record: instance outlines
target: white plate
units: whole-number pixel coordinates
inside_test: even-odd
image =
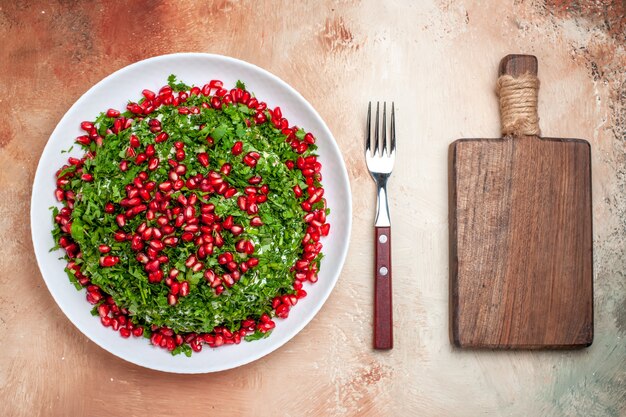
[[[347,172],[341,154],[329,129],[316,111],[298,92],[283,81],[265,70],[248,63],[224,56],[194,53],[183,53],[155,57],[135,63],[112,74],[95,85],[76,102],[63,117],[52,134],[42,154],[34,180],[31,202],[31,225],[34,248],[39,267],[50,292],[61,309],[75,326],[94,342],[113,354],[138,365],[162,371],[181,373],[201,373],[225,370],[245,364],[267,355],[291,339],[314,317],[330,294],[340,274],[347,252],[351,227],[351,197]],[[183,355],[171,356],[166,350],[151,346],[146,338],[124,339],[116,332],[102,326],[98,318],[90,315],[91,306],[85,299],[84,289],[78,293],[64,272],[65,261],[58,259],[63,255],[62,251],[48,252],[54,244],[51,234],[53,224],[49,207],[57,205],[54,195],[56,170],[72,155],[81,155],[77,150],[68,155],[60,152],[69,148],[80,134],[79,125],[82,120],[93,120],[98,113],[109,108],[124,109],[128,99],[140,99],[141,89],[148,88],[156,92],[172,73],[188,84],[202,85],[212,79],[221,79],[229,89],[239,80],[244,81],[247,88],[271,107],[279,105],[285,115],[291,122],[312,132],[317,138],[327,201],[330,209],[331,234],[324,241],[323,258],[318,283],[304,287],[309,295],[295,306],[286,320],[276,319],[277,325],[270,337],[266,339],[211,349],[206,346],[202,352],[189,358]],[[321,343],[312,339],[310,343]]]

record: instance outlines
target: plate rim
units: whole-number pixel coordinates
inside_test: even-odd
[[[179,52],[169,54],[157,55],[131,63],[109,74],[93,85],[80,96],[65,112],[47,139],[40,155],[32,182],[31,190],[29,223],[35,257],[40,275],[55,303],[69,321],[89,340],[110,354],[134,365],[162,372],[181,374],[200,374],[224,371],[242,366],[260,359],[279,349],[298,335],[315,317],[326,303],[335,286],[344,268],[351,241],[353,208],[351,184],[344,158],[334,136],[321,116],[304,96],[297,90],[279,77],[267,70],[252,63],[240,59],[218,54],[197,52]],[[176,59],[177,57],[211,59],[245,67],[271,79],[296,96],[304,106],[307,112],[311,113],[319,122],[324,134],[329,138],[329,145],[334,153],[339,155],[340,169],[335,173],[347,187],[347,192],[345,196],[348,212],[346,229],[345,244],[339,256],[338,267],[333,275],[328,286],[321,295],[320,302],[313,305],[310,311],[301,321],[297,323],[289,336],[255,353],[233,361],[227,366],[208,369],[175,369],[157,364],[138,363],[111,350],[107,347],[96,337],[75,320],[60,300],[59,294],[55,294],[44,275],[42,266],[43,256],[39,255],[35,242],[39,240],[35,235],[33,224],[37,221],[35,217],[35,194],[37,181],[44,173],[43,161],[52,151],[49,145],[50,139],[58,135],[61,127],[73,111],[87,100],[90,93],[104,83],[113,78],[132,70],[136,67],[150,63],[171,59]],[[68,280],[67,285],[71,285]]]

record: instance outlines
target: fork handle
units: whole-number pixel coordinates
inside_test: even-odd
[[[376,238],[375,243],[375,288],[374,311],[374,348],[384,350],[393,348],[392,296],[391,239],[391,227],[375,227]]]

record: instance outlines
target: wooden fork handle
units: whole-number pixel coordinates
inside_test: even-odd
[[[391,238],[390,227],[375,227],[376,240],[375,241],[375,281],[374,316],[374,349],[393,349],[392,295]]]

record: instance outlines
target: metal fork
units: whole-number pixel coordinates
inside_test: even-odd
[[[365,142],[365,156],[367,167],[377,187],[377,203],[375,223],[375,287],[374,310],[374,349],[392,349],[393,341],[392,298],[391,235],[390,220],[386,184],[394,166],[396,149],[395,124],[395,109],[392,101],[390,124],[390,142],[388,148],[387,131],[386,102],[383,104],[382,129],[379,129],[379,103],[376,104],[376,115],[373,144],[371,138],[371,101],[368,106],[367,123],[367,132]]]

